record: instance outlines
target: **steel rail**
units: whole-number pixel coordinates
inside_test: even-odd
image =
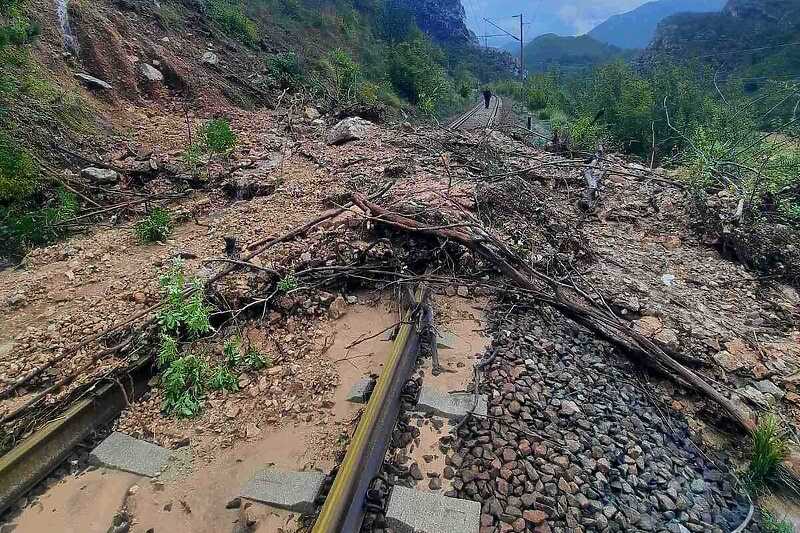
[[[363,522],[367,491],[371,483],[379,474],[399,412],[401,393],[415,366],[419,344],[420,333],[418,325],[424,303],[428,297],[428,290],[420,286],[416,293],[413,305],[403,313],[402,325],[394,342],[391,354],[364,411],[335,479],[311,533],[358,533]]]
[[[127,407],[129,401],[137,399],[149,388],[147,383],[152,374],[150,357],[145,356],[134,362],[121,379],[112,381],[101,379],[87,396],[74,404],[64,413],[31,435],[0,458],[0,514],[5,512],[26,493],[58,467],[69,455],[71,451],[97,427],[114,419]]]
[[[480,110],[482,104],[478,104],[459,118],[450,125],[447,129],[454,130],[459,128]]]

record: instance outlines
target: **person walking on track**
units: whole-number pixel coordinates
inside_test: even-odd
[[[489,109],[492,96],[492,91],[488,89],[484,89],[486,90],[483,90],[483,95],[485,103],[485,109]]]

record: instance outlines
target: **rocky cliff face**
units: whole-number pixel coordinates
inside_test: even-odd
[[[729,0],[720,13],[684,13],[668,17],[659,24],[655,37],[645,54],[645,60],[662,55],[686,58],[699,58],[712,63],[725,63],[730,66],[746,63],[752,59],[748,51],[755,47],[762,48],[767,54],[772,46],[778,51],[782,45],[792,40],[800,34],[800,0]]]
[[[415,14],[417,25],[436,41],[447,43],[477,43],[477,38],[467,27],[465,21],[465,10],[460,0],[396,0],[398,6]]]

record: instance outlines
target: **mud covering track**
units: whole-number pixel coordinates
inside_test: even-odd
[[[742,523],[750,508],[734,478],[720,469],[692,443],[685,421],[654,404],[643,383],[639,382],[631,365],[616,355],[609,344],[597,340],[586,331],[550,310],[532,309],[496,309],[492,320],[494,361],[485,368],[485,391],[490,398],[488,419],[472,418],[460,431],[455,454],[447,460],[457,471],[453,484],[455,496],[482,502],[481,533],[500,531],[620,531],[731,532]]]

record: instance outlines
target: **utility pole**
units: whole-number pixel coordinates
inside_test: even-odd
[[[520,24],[520,39],[519,37],[520,43],[520,79],[524,81],[524,74],[525,70],[524,61],[524,37],[523,30],[524,26],[523,19],[523,14],[519,14]]]
[[[520,31],[519,36],[512,34],[489,19],[484,18],[484,20],[496,28],[503,32],[504,35],[508,35],[520,43],[519,66],[519,73],[520,79],[524,81],[525,76],[524,55],[524,18],[523,13],[519,15],[511,17],[520,19]],[[487,37],[495,37],[499,35],[494,35],[492,36],[484,36]]]

